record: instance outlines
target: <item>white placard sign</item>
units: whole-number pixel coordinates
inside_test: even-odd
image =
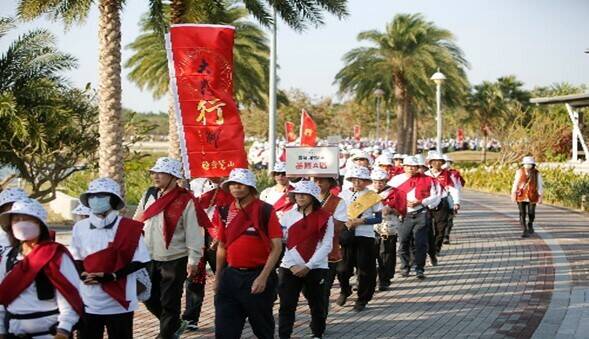
[[[310,176],[323,177],[331,177],[339,175],[339,148],[336,146],[327,146],[323,147],[286,147],[286,174],[290,177]]]

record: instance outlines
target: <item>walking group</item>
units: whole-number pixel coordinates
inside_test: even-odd
[[[277,163],[271,173],[276,184],[259,192],[255,174],[248,169],[234,168],[227,178],[194,179],[189,189],[182,187],[182,162],[169,158],[160,158],[149,171],[153,184],[142,197],[132,219],[122,216],[126,207],[119,184],[109,178],[95,179],[79,197],[81,205],[73,211],[79,216],[72,230],[69,246],[60,245],[47,223],[47,213],[43,206],[20,189],[6,189],[0,195],[0,338],[88,338],[102,338],[105,330],[109,338],[132,338],[134,313],[142,302],[159,321],[159,339],[178,338],[186,330],[197,330],[204,299],[209,269],[214,275],[215,337],[220,338],[240,338],[247,319],[256,338],[274,338],[276,331],[274,308],[278,310],[278,337],[291,338],[300,295],[306,299],[311,313],[310,336],[318,338],[324,337],[335,280],[339,282],[335,304],[343,306],[353,299],[353,311],[363,312],[378,291],[390,289],[397,272],[407,279],[426,280],[426,260],[436,267],[443,246],[450,244],[453,221],[461,207],[461,194],[464,181],[449,157],[432,151],[426,156],[383,153],[375,157],[358,149],[344,156],[343,176],[287,178],[285,163]],[[518,204],[525,236],[533,232],[535,205],[542,200],[542,180],[532,157],[526,157],[516,175],[512,193]],[[401,262],[397,270],[397,254]]]

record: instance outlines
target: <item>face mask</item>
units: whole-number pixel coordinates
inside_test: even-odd
[[[36,238],[40,235],[40,226],[34,222],[26,221],[20,221],[13,224],[12,227],[13,234],[15,238],[21,241],[25,241],[32,240]]]
[[[88,199],[88,203],[90,208],[94,214],[103,214],[107,212],[111,209],[110,198],[109,196],[99,197],[100,196],[95,196]]]
[[[525,167],[523,168],[528,169],[532,169],[533,167],[533,165],[527,164],[523,166]]]

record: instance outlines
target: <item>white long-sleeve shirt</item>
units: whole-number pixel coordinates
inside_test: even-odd
[[[114,222],[112,228],[106,229],[102,227],[97,227],[91,230],[92,217],[83,220],[76,223],[73,228],[70,249],[75,260],[83,260],[88,256],[104,249],[113,241],[118,230],[121,219],[115,210],[105,217],[104,221],[107,225]],[[99,314],[103,315],[112,314],[120,314],[134,311],[138,309],[136,272],[126,275],[126,300],[130,302],[128,310],[122,306],[113,298],[103,290],[100,284],[92,285],[80,283],[80,293],[84,302],[86,312],[93,314]],[[133,257],[131,261],[146,263],[151,260],[149,253],[144,241],[143,236],[141,236]]]
[[[449,175],[451,181],[452,179],[453,186],[449,185],[445,187],[441,187],[441,198],[448,198],[449,203],[451,209],[454,204],[459,205],[461,204],[461,196],[462,186],[460,181],[457,177],[453,175]],[[433,178],[438,178],[442,172],[433,173],[435,172],[431,169],[427,171],[426,170],[425,174]]]
[[[430,192],[429,196],[423,199],[420,205],[413,207],[407,206],[407,212],[413,212],[418,210],[425,206],[431,209],[433,209],[437,207],[441,200],[440,191],[439,185],[434,183],[430,188]],[[411,178],[410,174],[403,173],[393,177],[386,185],[397,188],[403,184],[403,183]],[[413,200],[417,200],[415,193],[415,187],[406,194],[407,201]]]
[[[285,248],[285,252],[280,266],[288,269],[295,265],[304,265],[311,269],[328,269],[328,256],[332,248],[332,243],[334,232],[334,226],[333,217],[330,216],[324,236],[318,243],[314,253],[307,263],[306,263],[297,250],[296,246],[291,249]],[[283,214],[280,219],[280,223],[285,233],[284,238],[288,239],[288,234],[290,227],[303,218],[303,214],[296,208],[295,208]]]
[[[164,211],[144,221],[144,233],[145,241],[152,259],[158,261],[170,261],[182,258],[188,256],[188,264],[196,265],[202,256],[204,244],[204,228],[199,225],[196,214],[194,202],[191,199],[187,204],[177,224],[168,248],[166,248],[166,243],[163,235],[164,219]],[[145,204],[145,210],[156,201],[155,197],[149,196],[147,203],[144,203],[145,194],[140,201],[133,219],[137,219],[144,211],[143,207]]]
[[[367,188],[359,192],[355,192],[351,189],[346,189],[341,192],[340,196],[346,203],[346,205],[350,205],[354,201],[358,199],[365,194],[371,191]],[[355,236],[359,236],[371,238],[375,238],[374,231],[374,226],[366,224],[361,224],[355,227]],[[365,210],[359,218],[374,218],[375,213],[381,212],[383,208],[382,201]]]
[[[21,320],[13,319],[9,322],[9,332],[16,335],[30,333],[43,332],[49,330],[55,323],[59,323],[57,327],[71,332],[72,328],[79,320],[79,316],[63,295],[56,289],[54,298],[50,300],[39,300],[37,293],[36,282],[34,281],[5,309],[4,305],[0,305],[0,334],[6,334],[8,331],[5,327],[5,321],[6,311],[15,314],[26,314],[51,311],[57,309],[59,310],[59,314],[52,315],[39,318]],[[80,279],[74,263],[67,254],[63,254],[61,261],[60,271],[72,285],[79,289],[79,285]],[[6,269],[7,260],[3,259],[0,268],[0,283],[7,274]],[[43,339],[48,338],[53,338],[52,335],[34,337]],[[17,259],[22,260],[22,254]]]
[[[526,184],[525,182],[520,180],[521,178],[521,170],[517,170],[515,174],[514,181],[512,185],[511,193],[514,194]],[[539,196],[543,196],[543,181],[541,173],[538,170],[537,175],[538,175],[537,180],[537,189]]]

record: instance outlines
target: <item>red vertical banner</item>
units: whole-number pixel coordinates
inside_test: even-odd
[[[464,132],[462,128],[458,128],[456,136],[457,143],[462,144],[464,140]]]
[[[247,168],[247,160],[244,145],[244,133],[237,106],[233,98],[233,48],[235,28],[231,26],[186,24],[172,25],[166,39],[171,88],[174,98],[185,176],[189,178],[227,176],[232,169],[238,167]]]
[[[353,137],[356,141],[360,141],[361,137],[361,126],[359,125],[354,125],[353,128]]]
[[[303,108],[301,116],[300,135],[300,142],[301,146],[315,146],[317,142],[317,128],[316,124],[310,115]]]
[[[295,124],[291,122],[287,121],[285,123],[285,131],[286,141],[290,143],[296,141],[297,135],[296,137],[295,128]]]

